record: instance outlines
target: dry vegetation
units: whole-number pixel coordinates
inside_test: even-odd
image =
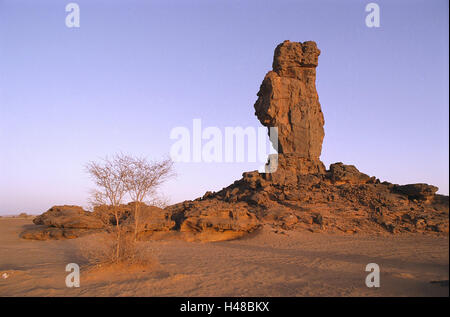
[[[140,210],[140,205],[147,199],[165,203],[156,196],[156,190],[164,181],[173,176],[173,162],[169,159],[158,161],[149,161],[145,158],[136,157],[120,154],[111,159],[106,158],[99,162],[89,162],[86,166],[86,170],[98,187],[92,192],[91,204],[95,207],[102,206],[98,211],[102,213],[101,217],[105,225],[107,233],[95,235],[82,243],[81,248],[84,257],[92,264],[109,264],[146,265],[154,262],[151,256],[151,252],[144,242],[138,240],[138,234],[140,226],[139,220],[144,216]],[[134,203],[133,227],[130,231],[130,223],[124,221],[124,209],[120,206],[127,195]]]
[[[88,266],[92,268],[102,268],[104,269],[108,267],[121,268],[120,267],[149,269],[158,264],[147,241],[135,241],[133,234],[127,233],[121,235],[120,246],[121,246],[119,255],[117,255],[117,239],[116,241],[117,236],[113,233],[98,233],[90,236],[89,239],[80,239],[78,243],[80,254],[86,261]]]

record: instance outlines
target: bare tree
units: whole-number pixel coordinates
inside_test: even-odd
[[[135,237],[136,241],[139,229],[139,210],[140,206],[146,198],[155,199],[156,197],[156,192],[160,185],[174,175],[173,170],[173,161],[170,159],[164,159],[160,161],[150,161],[143,157],[137,157],[126,155],[119,155],[117,158],[119,164],[124,171],[124,186],[134,203]]]
[[[126,193],[125,181],[126,175],[126,171],[123,165],[121,165],[119,156],[116,156],[112,159],[106,158],[99,162],[95,162],[91,161],[86,164],[86,170],[97,186],[97,189],[92,192],[92,203],[95,205],[108,205],[110,206],[115,219],[116,235],[116,260],[119,261],[120,250],[121,232],[120,224],[121,212],[120,206]]]

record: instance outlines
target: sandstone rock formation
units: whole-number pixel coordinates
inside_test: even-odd
[[[68,239],[75,238],[103,229],[104,226],[101,220],[78,206],[73,206],[66,205],[62,206],[55,206],[51,208],[46,212],[32,220],[38,226],[27,230],[21,234],[21,237],[27,239],[43,240],[52,239]]]
[[[370,181],[376,181],[376,179],[372,178],[365,174],[360,172],[355,166],[351,165],[344,165],[341,161],[330,165],[329,173],[329,177],[333,184],[341,184],[345,183],[354,184],[364,184]]]
[[[265,77],[258,93],[258,98],[254,106],[258,118],[264,126],[278,128],[277,142],[279,154],[269,157],[268,173],[245,172],[240,180],[217,192],[207,192],[204,196],[193,201],[187,201],[162,209],[142,205],[143,221],[139,236],[144,239],[153,237],[158,233],[177,233],[186,240],[201,235],[203,240],[213,241],[239,237],[256,230],[262,226],[269,226],[277,230],[305,230],[315,232],[398,234],[396,233],[416,233],[449,234],[449,196],[437,195],[437,187],[425,184],[398,185],[385,182],[360,172],[355,166],[338,163],[331,164],[328,171],[320,160],[324,129],[324,120],[315,86],[316,69],[320,52],[315,42],[298,43],[286,41],[276,47],[272,69]],[[97,230],[102,222],[104,230],[114,222],[106,206],[97,207],[92,214],[71,206],[56,206],[34,220],[40,227],[26,231],[22,237],[38,239],[75,237],[90,230]],[[119,206],[123,209],[121,221],[132,231],[133,215],[133,204]]]
[[[33,220],[37,227],[25,230],[21,235],[22,238],[39,240],[58,239],[67,239],[76,238],[91,233],[102,231],[114,231],[115,219],[112,211],[112,207],[103,205],[96,206],[93,212],[85,211],[81,206],[69,206],[55,206]],[[140,217],[140,236],[144,237],[150,235],[155,232],[172,230],[176,223],[172,218],[172,214],[163,209],[153,206],[141,204],[139,211]],[[120,221],[123,230],[127,232],[134,232],[134,203],[130,203],[126,205],[121,205],[115,208],[119,209]]]
[[[437,188],[427,184],[394,185],[362,173],[355,166],[339,163],[331,164],[327,171],[320,158],[324,133],[324,120],[315,85],[316,73],[320,51],[314,42],[299,43],[286,41],[276,47],[272,68],[265,77],[258,93],[258,98],[254,106],[256,115],[264,126],[277,128],[276,142],[270,137],[279,154],[269,157],[267,173],[249,172],[243,173],[243,178],[216,193],[208,192],[201,198],[166,208],[178,214],[179,219],[189,224],[192,217],[198,221],[198,217],[207,218],[217,214],[220,210],[239,206],[239,210],[247,210],[245,221],[239,221],[250,226],[237,225],[225,227],[211,223],[207,227],[200,225],[192,226],[180,225],[199,231],[208,229],[248,232],[254,231],[256,225],[269,225],[284,229],[354,233],[359,232],[386,232],[390,233],[407,232],[441,232],[448,233],[448,196],[435,195]],[[236,219],[235,215],[230,213],[227,220]],[[257,224],[253,220],[251,215],[256,216]],[[226,211],[221,217],[227,217]]]
[[[175,214],[181,214],[182,217],[177,218],[179,226],[181,232],[203,232],[208,230],[212,230],[220,232],[230,231],[243,232],[247,233],[252,231],[259,226],[256,216],[248,211],[246,204],[240,203],[230,203],[212,199],[200,204],[193,202],[186,202],[173,206],[169,209]]]
[[[324,134],[324,119],[315,85],[316,77],[316,69],[320,52],[315,42],[306,42],[302,43],[285,41],[275,49],[272,71],[267,73],[261,85],[257,100],[254,106],[258,118],[263,125],[269,127],[274,127],[278,129],[277,148],[279,154],[277,163],[281,170],[290,171],[295,174],[323,173],[325,169],[319,158],[321,153]]]
[[[86,211],[81,207],[77,206],[71,206],[66,205],[62,206],[55,206],[51,208],[46,212],[39,216],[34,219],[33,222],[38,225],[43,225],[51,227],[62,228],[85,229],[98,229],[103,227],[103,224],[100,219],[92,216],[92,214]]]
[[[429,200],[433,198],[438,189],[436,186],[429,185],[427,184],[420,183],[418,184],[411,184],[400,186],[396,186],[395,185],[394,190],[398,192],[406,195],[410,198],[412,199],[425,200]]]
[[[171,217],[173,216],[165,210],[155,206],[149,206],[143,203],[139,203],[138,215],[139,217],[139,230],[141,235],[147,235],[159,231],[169,231],[175,226],[175,222]],[[120,217],[119,221],[122,225],[124,230],[131,232],[134,232],[134,217],[135,203],[133,202],[127,204],[123,204],[117,207],[106,206],[106,205],[95,206],[92,214],[103,222],[103,228],[110,228],[114,226],[116,221],[114,215],[114,208],[118,209]]]

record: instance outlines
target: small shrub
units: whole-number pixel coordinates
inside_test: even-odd
[[[87,261],[90,265],[107,264],[121,264],[132,265],[151,266],[156,262],[154,258],[148,242],[142,241],[135,241],[133,233],[125,233],[121,235],[119,243],[120,243],[118,257],[117,254],[117,235],[114,233],[100,233],[91,235],[79,241],[81,254]]]

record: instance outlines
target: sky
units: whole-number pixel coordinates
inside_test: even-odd
[[[65,25],[67,0],[0,0],[0,214],[41,213],[54,205],[65,204],[87,205],[89,192],[94,186],[84,169],[85,163],[119,152],[159,159],[167,155],[174,142],[169,137],[172,128],[181,126],[192,129],[193,119],[200,118],[203,125],[223,128],[229,126],[260,127],[253,108],[261,82],[271,67],[275,46],[285,40],[304,42],[313,39],[321,50],[317,72],[317,89],[325,120],[325,135],[321,158],[327,167],[334,162],[353,164],[361,171],[384,181],[401,184],[422,182],[437,185],[441,194],[449,194],[449,101],[448,0],[416,0],[376,1],[380,9],[380,27],[367,28],[365,6],[371,1],[355,0],[334,1],[292,0],[158,0],[77,0],[80,10],[80,28],[69,28]],[[176,177],[161,187],[161,193],[173,203],[202,196],[207,190],[219,190],[240,178],[243,172],[258,169],[257,163],[191,163],[175,163]]]

